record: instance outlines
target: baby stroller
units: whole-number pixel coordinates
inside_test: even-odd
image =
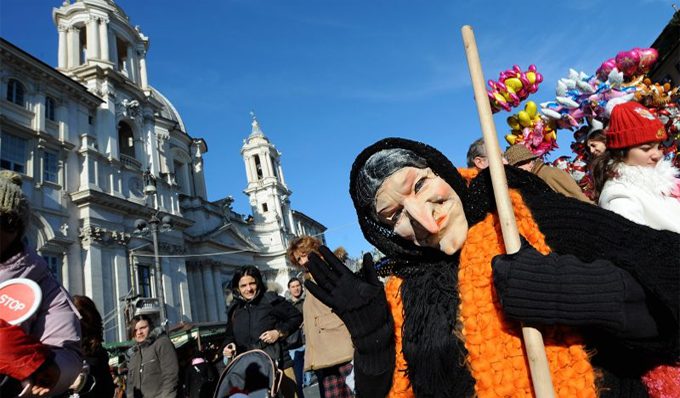
[[[240,396],[271,398],[279,397],[279,389],[282,378],[283,372],[277,368],[276,364],[267,353],[258,349],[254,349],[238,355],[231,360],[220,376],[215,393],[214,398],[227,398],[237,393],[245,394]]]

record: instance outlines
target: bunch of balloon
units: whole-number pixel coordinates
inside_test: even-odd
[[[543,81],[543,77],[537,70],[535,65],[530,65],[527,71],[522,71],[518,65],[514,65],[512,69],[509,69],[500,73],[498,81],[488,80],[489,89],[487,90],[493,114],[502,110],[509,111],[514,107],[516,107],[531,94],[536,92],[540,83]]]
[[[596,72],[597,76],[602,80],[606,80],[609,74],[614,68],[623,73],[626,79],[631,79],[636,76],[645,75],[651,68],[658,58],[658,51],[653,48],[635,48],[630,50],[619,52],[615,58],[611,58],[602,63]]]
[[[541,116],[538,112],[538,108],[536,103],[532,101],[528,101],[525,105],[524,110],[520,111],[516,114],[508,117],[507,122],[511,129],[511,133],[505,136],[506,141],[511,145],[522,143],[536,155],[542,157],[552,150],[557,148],[555,126],[554,122]]]

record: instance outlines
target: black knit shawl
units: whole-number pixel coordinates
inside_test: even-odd
[[[455,323],[459,301],[457,289],[458,255],[448,256],[436,249],[419,247],[401,238],[380,224],[373,210],[360,205],[356,197],[356,175],[369,157],[382,149],[403,148],[411,150],[427,160],[429,167],[455,190],[461,199],[470,228],[482,220],[490,212],[496,211],[488,169],[482,172],[467,186],[457,170],[443,154],[426,144],[398,138],[389,138],[377,142],[362,151],[354,162],[350,176],[350,192],[356,208],[360,226],[366,239],[389,257],[391,270],[404,279],[401,292],[404,307],[403,350],[408,367],[407,372],[417,397],[453,397],[472,396],[474,381],[464,365],[466,351],[460,340],[455,337]],[[623,342],[630,348],[676,358],[680,356],[678,322],[680,302],[680,235],[666,231],[659,231],[636,224],[614,213],[554,192],[539,177],[515,168],[505,167],[509,187],[519,190],[551,249],[558,254],[572,254],[587,262],[597,259],[607,259],[629,272],[638,280],[648,293],[649,302],[661,330],[661,338]]]

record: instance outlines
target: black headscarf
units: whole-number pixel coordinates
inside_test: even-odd
[[[404,320],[402,349],[407,362],[407,372],[417,397],[464,397],[473,395],[474,381],[464,364],[466,352],[462,342],[455,335],[458,305],[457,280],[458,254],[450,256],[435,248],[417,246],[395,234],[391,229],[381,224],[375,210],[375,194],[384,180],[403,167],[430,168],[453,188],[465,204],[468,190],[465,181],[448,159],[434,148],[422,143],[396,138],[389,138],[380,141],[362,151],[354,162],[350,176],[350,193],[356,209],[360,225],[367,240],[390,258],[392,271],[405,279],[400,290],[404,307]]]

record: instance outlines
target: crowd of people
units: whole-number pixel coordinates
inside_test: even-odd
[[[263,389],[285,398],[304,397],[304,389],[314,383],[321,397],[452,397],[533,396],[530,372],[521,340],[522,324],[542,330],[554,391],[560,397],[680,397],[680,175],[661,150],[667,134],[662,123],[645,107],[633,101],[614,106],[607,125],[594,122],[586,138],[594,187],[593,200],[585,195],[567,172],[548,165],[521,143],[510,146],[503,155],[511,202],[523,244],[518,253],[506,255],[483,140],[474,141],[467,154],[468,169],[458,169],[437,149],[416,141],[388,137],[369,146],[357,156],[350,174],[350,193],[364,238],[386,256],[377,264],[366,254],[360,271],[349,270],[345,249],[332,252],[315,237],[303,236],[291,241],[286,256],[298,273],[288,281],[286,297],[269,290],[260,270],[253,265],[237,269],[230,284],[234,298],[227,311],[226,331],[217,362],[197,354],[183,370],[168,334],[145,315],[134,316],[130,324],[134,344],[127,354],[126,382],[114,384],[103,342],[102,319],[92,299],[69,295],[50,273],[42,258],[24,243],[30,210],[18,173],[0,171],[0,282],[23,277],[38,283],[43,297],[36,315],[16,326],[0,320],[0,392],[5,396],[178,397],[209,397],[217,390],[235,398]],[[239,374],[220,389],[218,372]]]

